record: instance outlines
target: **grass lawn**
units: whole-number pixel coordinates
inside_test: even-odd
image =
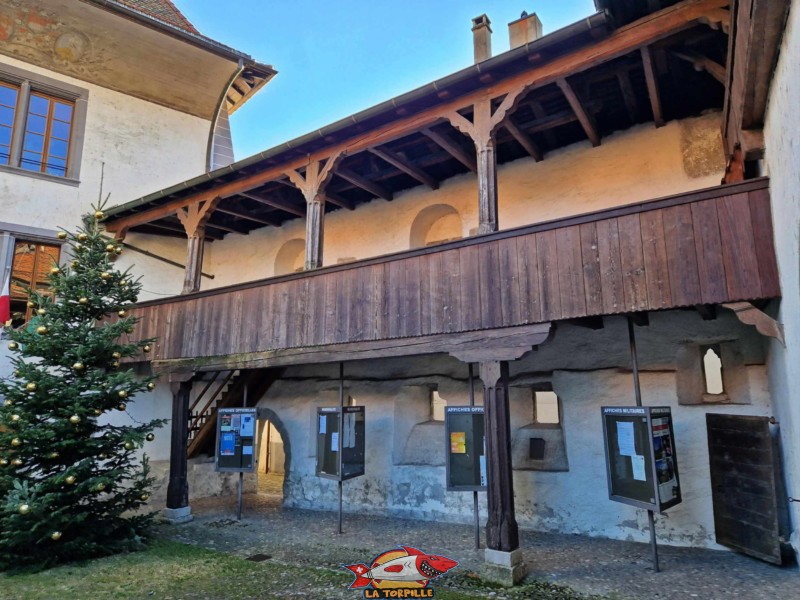
[[[361,591],[346,589],[353,576],[326,569],[294,566],[269,560],[262,562],[252,562],[233,556],[175,542],[158,540],[143,552],[115,556],[56,568],[41,573],[9,576],[0,574],[0,598],[12,600],[80,600],[97,599],[110,600],[159,599],[226,600],[306,598],[311,599],[350,598],[359,600],[364,597]],[[545,584],[528,584],[507,592],[462,574],[450,580],[457,589],[447,589],[445,580],[436,588],[435,597],[441,600],[466,600],[489,597],[492,592],[498,597],[558,600],[575,600],[585,597],[574,594],[567,589]]]

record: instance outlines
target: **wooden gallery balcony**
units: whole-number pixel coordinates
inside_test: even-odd
[[[134,335],[158,338],[151,357],[157,370],[251,368],[442,352],[496,344],[525,345],[532,334],[546,337],[551,321],[774,298],[780,296],[767,179],[761,179],[653,200],[604,211],[477,236],[436,246],[176,297],[140,303],[132,312],[142,320]]]

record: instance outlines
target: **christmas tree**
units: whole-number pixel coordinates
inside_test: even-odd
[[[139,510],[147,500],[152,480],[149,476],[146,456],[139,458],[139,449],[154,438],[153,430],[164,422],[139,423],[121,415],[136,394],[154,388],[153,380],[136,378],[131,370],[121,367],[121,360],[149,351],[152,339],[128,344],[125,335],[133,332],[137,321],[126,313],[142,287],[127,271],[114,270],[113,261],[123,248],[101,234],[102,207],[97,207],[76,233],[58,233],[70,248],[74,260],[67,266],[53,265],[50,274],[50,293],[30,292],[30,305],[36,314],[26,326],[7,332],[15,372],[0,383],[0,396],[5,398],[0,410],[0,570],[41,569],[59,563],[139,548],[152,516]]]

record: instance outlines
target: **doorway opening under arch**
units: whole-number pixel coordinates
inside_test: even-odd
[[[257,468],[257,494],[275,497],[283,499],[284,495],[284,482],[289,469],[290,454],[288,444],[288,437],[279,421],[272,411],[261,409],[259,423],[259,454]]]

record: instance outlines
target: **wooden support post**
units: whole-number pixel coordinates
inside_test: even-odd
[[[454,111],[446,115],[452,125],[473,140],[476,150],[477,162],[479,209],[479,234],[494,232],[499,229],[498,212],[497,166],[494,135],[497,129],[502,125],[505,118],[521,98],[525,89],[521,87],[508,93],[498,107],[493,111],[490,97],[486,97],[473,104],[473,118],[471,122],[459,113]]]
[[[487,548],[507,552],[511,552],[519,547],[518,527],[515,516],[511,456],[510,424],[508,396],[508,361],[492,361],[479,363],[479,375],[484,385],[484,399],[488,485],[487,494],[488,518],[486,530]]]
[[[664,125],[664,121],[660,95],[658,85],[657,76],[651,53],[649,47],[645,46],[640,50],[642,58],[647,87],[651,105],[655,126],[660,127]]]
[[[189,403],[192,386],[191,377],[176,381],[171,375],[171,384],[173,396],[173,406],[171,428],[171,438],[170,467],[166,506],[170,510],[187,509],[189,505],[188,498],[188,439]]]
[[[337,153],[327,158],[324,164],[320,161],[312,161],[306,166],[305,173],[301,174],[295,170],[286,171],[286,174],[294,185],[303,193],[307,207],[306,215],[305,270],[319,269],[323,264],[324,224],[325,204],[326,198],[324,194],[324,189],[330,179],[334,167],[341,157],[343,153]]]
[[[188,239],[186,267],[182,294],[200,291],[202,268],[204,251],[205,233],[206,224],[221,198],[216,198],[178,209],[176,214],[184,228]]]

